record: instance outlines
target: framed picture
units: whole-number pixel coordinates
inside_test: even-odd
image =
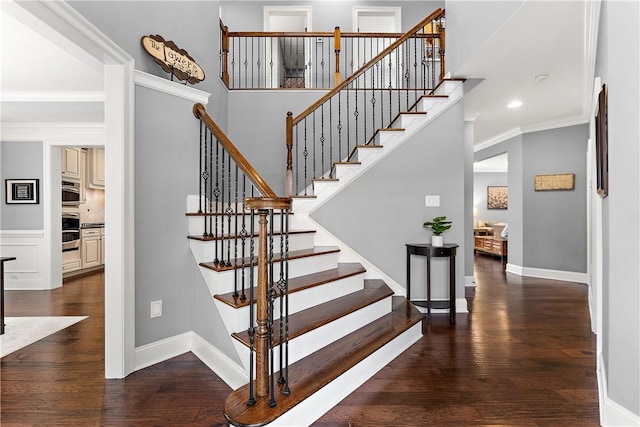
[[[597,193],[603,198],[608,195],[608,107],[608,97],[606,85],[603,85],[598,97],[598,111],[595,118],[596,132],[596,164],[597,186]]]
[[[39,179],[5,179],[6,187],[6,204],[39,204]]]
[[[508,186],[487,186],[487,209],[508,209]]]

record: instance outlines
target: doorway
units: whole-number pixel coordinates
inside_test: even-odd
[[[311,62],[313,46],[309,37],[281,37],[272,39],[267,45],[267,58],[273,58],[274,68],[271,77],[271,87],[301,87],[310,88],[313,80]],[[302,33],[311,31],[311,6],[264,6],[264,31],[271,32],[293,32]]]

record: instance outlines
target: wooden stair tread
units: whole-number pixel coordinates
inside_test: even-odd
[[[352,162],[354,161],[340,161],[338,162],[334,162],[334,166],[337,165],[359,165],[362,163],[358,161]]]
[[[398,132],[404,132],[405,130],[405,128],[382,128],[377,130],[379,131],[377,132],[387,132],[391,131]]]
[[[289,315],[289,340],[293,339],[310,331],[318,328],[376,302],[393,295],[393,291],[381,280],[365,280],[366,287],[360,290]],[[247,331],[233,333],[232,336],[249,348],[249,336]],[[280,321],[279,319],[274,322],[273,331],[280,331]],[[279,345],[280,339],[279,334],[274,334],[274,345]]]
[[[421,321],[425,316],[403,297],[393,297],[393,311],[293,364],[289,368],[289,385],[292,393],[287,397],[282,394],[283,385],[276,383],[275,390],[277,406],[273,408],[268,407],[269,396],[257,398],[255,406],[247,407],[248,384],[232,392],[225,404],[225,417],[235,426],[261,426],[271,422],[310,396],[404,332]]]
[[[308,257],[332,253],[341,251],[338,247],[330,246],[316,246],[316,247],[292,251],[289,251],[289,260],[298,259]],[[217,265],[213,262],[205,262],[198,264],[201,266],[216,271],[226,271],[236,269],[236,260],[231,260],[228,262],[232,265]],[[248,267],[250,262],[249,257],[244,257],[246,258],[237,259],[237,268]],[[279,262],[281,259],[280,254],[274,254],[274,262]]]
[[[315,178],[311,180],[315,183],[318,182],[337,182],[340,180],[336,178]]]
[[[366,272],[366,269],[359,263],[340,263],[337,268],[331,269],[293,278],[289,278],[289,294],[293,293],[324,284]],[[241,300],[239,296],[234,296],[233,292],[223,294],[215,295],[214,298],[231,306],[237,308],[246,306],[250,303],[248,298]],[[254,295],[258,294],[256,288],[254,288]],[[246,294],[249,293],[247,289]]]
[[[202,241],[207,241],[224,240],[235,239],[236,237],[240,238],[234,234],[229,234],[225,235],[213,236],[191,235],[187,236],[188,239]],[[303,234],[316,233],[316,230],[290,230],[288,235],[299,234]],[[273,235],[275,236],[283,234],[279,231],[274,231]],[[254,234],[255,238],[259,235],[256,231]],[[252,237],[248,232],[247,237],[248,238]]]

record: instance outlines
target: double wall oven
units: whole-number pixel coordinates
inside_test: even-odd
[[[80,217],[80,212],[79,208],[67,207],[63,207],[62,212],[62,251],[64,252],[79,251],[80,247],[81,228]]]

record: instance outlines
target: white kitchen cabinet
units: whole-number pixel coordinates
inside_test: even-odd
[[[62,162],[61,166],[62,172],[62,178],[66,179],[81,180],[81,150],[78,148],[67,147],[63,147],[61,155]]]
[[[65,273],[74,271],[78,270],[82,267],[81,265],[82,259],[81,261],[80,250],[74,250],[70,251],[64,251],[62,254],[62,272]]]
[[[98,189],[105,189],[105,153],[103,148],[93,148],[89,150],[89,188]]]
[[[83,229],[81,241],[82,243],[82,268],[87,268],[96,267],[102,264],[102,236],[101,238],[102,229],[98,228],[94,228],[90,229]]]

